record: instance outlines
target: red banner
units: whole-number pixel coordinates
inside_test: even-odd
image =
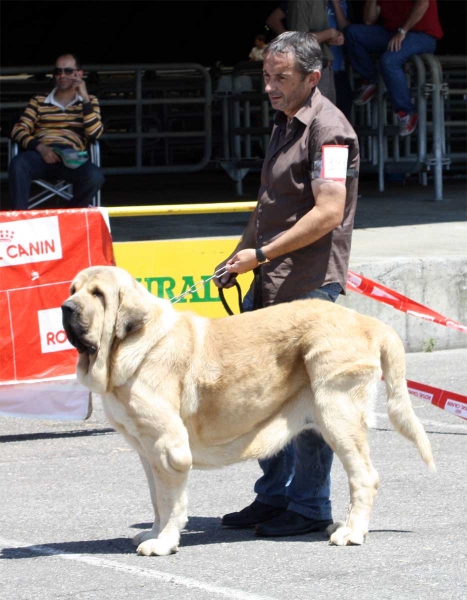
[[[111,238],[106,212],[101,209],[75,209],[71,210],[38,210],[0,213],[0,413],[5,402],[11,408],[11,398],[19,395],[11,393],[12,385],[42,381],[55,381],[53,388],[61,390],[65,400],[67,387],[63,383],[57,386],[57,380],[74,380],[78,352],[69,344],[62,326],[61,305],[68,296],[71,281],[80,270],[93,265],[113,265],[114,261]],[[22,385],[21,389],[26,390],[35,386]],[[37,415],[37,406],[30,411]],[[71,385],[76,393],[76,381]]]

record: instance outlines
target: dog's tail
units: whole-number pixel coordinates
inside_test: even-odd
[[[406,364],[404,347],[398,335],[390,327],[385,327],[385,333],[380,347],[381,355],[381,364],[387,391],[388,415],[391,422],[397,431],[415,444],[419,451],[422,458],[431,470],[436,470],[433,458],[430,442],[422,425],[414,412],[409,396],[406,379]]]

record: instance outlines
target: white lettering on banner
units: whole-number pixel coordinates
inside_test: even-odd
[[[409,310],[406,311],[406,313],[429,321],[435,321],[435,317],[414,311],[409,309]]]
[[[51,308],[53,309],[41,310],[38,311],[38,317],[41,345],[41,349],[43,354],[52,352],[56,352],[64,350],[72,349],[73,347],[68,340],[62,324],[62,313],[61,308]]]
[[[48,217],[11,222],[7,228],[0,228],[0,267],[62,259],[62,249],[58,218],[57,216]]]
[[[467,404],[462,403],[451,399],[447,399],[445,406],[445,410],[456,415],[467,419]]]
[[[463,325],[457,323],[450,320],[447,320],[446,323],[447,326],[451,327],[463,332],[467,332],[467,327]]]
[[[349,272],[348,275],[348,282],[349,282],[357,287],[359,287],[362,283],[362,279],[355,274]]]
[[[428,401],[431,402],[433,398],[433,394],[416,389],[408,387],[408,389],[409,393],[415,396]]]
[[[372,292],[372,295],[380,297],[384,297],[393,300],[398,300],[398,298],[375,286]]]

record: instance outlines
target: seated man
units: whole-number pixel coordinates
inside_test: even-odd
[[[366,0],[364,7],[363,18],[365,25],[349,25],[344,31],[346,48],[353,67],[364,79],[364,83],[357,93],[354,102],[358,105],[363,105],[369,102],[376,93],[378,80],[378,70],[373,61],[372,54],[380,55],[379,62],[379,69],[398,119],[400,136],[408,136],[416,130],[418,116],[412,103],[403,67],[406,61],[413,55],[425,53],[434,53],[437,40],[441,38],[443,33],[439,20],[436,0]],[[380,17],[381,25],[374,24]]]
[[[89,160],[80,165],[69,163],[73,168],[65,165],[61,157],[63,150],[69,149],[84,153],[89,143],[99,138],[103,130],[97,98],[89,95],[83,78],[83,70],[76,56],[67,53],[57,59],[53,73],[56,86],[48,96],[38,95],[33,97],[12,130],[11,139],[25,149],[13,158],[9,166],[9,187],[12,210],[27,210],[31,181],[35,179],[60,179],[73,184],[73,197],[67,207],[86,207],[92,204],[93,198],[103,185],[104,177],[101,170]],[[86,158],[80,155],[81,161]]]

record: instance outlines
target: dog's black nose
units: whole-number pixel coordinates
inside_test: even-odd
[[[61,307],[62,311],[62,314],[65,316],[67,314],[69,315],[74,313],[76,311],[77,307],[76,303],[70,300],[67,300],[67,301],[63,303]]]

